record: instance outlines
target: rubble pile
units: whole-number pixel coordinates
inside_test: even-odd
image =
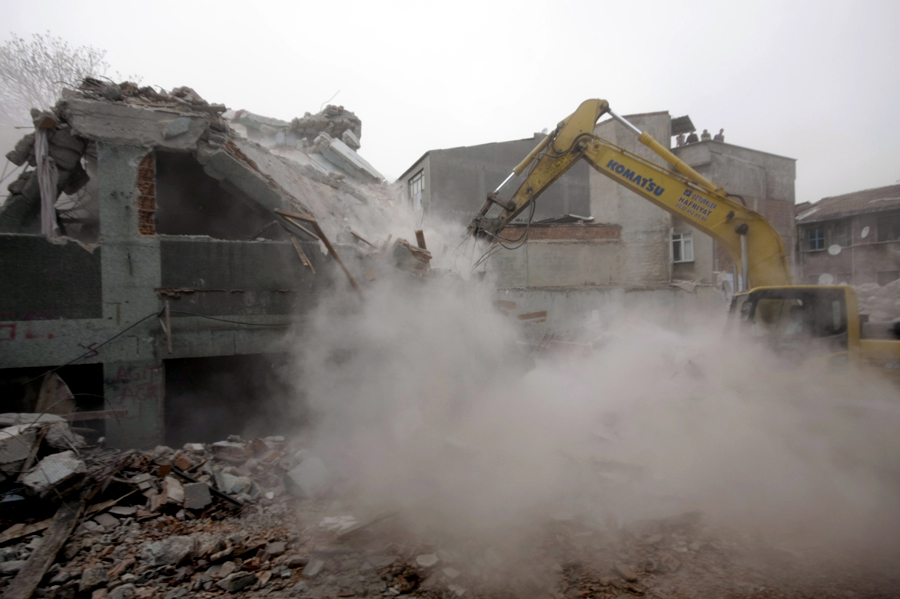
[[[110,81],[103,81],[88,77],[79,86],[80,97],[161,108],[185,109],[212,115],[218,115],[228,110],[224,104],[211,104],[205,100],[192,88],[185,86],[175,88],[170,92],[161,89],[159,92],[149,86],[141,87],[132,82],[124,82],[117,84]]]
[[[293,119],[290,125],[290,132],[296,135],[299,139],[315,140],[321,133],[325,133],[332,138],[339,139],[355,150],[360,149],[361,129],[361,120],[352,112],[341,106],[328,105],[325,109],[314,115],[308,112],[303,117]]]
[[[307,449],[278,436],[248,440],[235,437],[209,444],[189,443],[178,449],[161,446],[149,451],[119,451],[86,445],[61,416],[46,414],[4,414],[0,416],[0,455],[3,477],[0,500],[0,590],[4,597],[131,599],[232,596],[303,597],[551,597],[555,599],[641,597],[845,597],[849,587],[859,596],[877,597],[880,588],[896,588],[900,581],[867,575],[854,578],[818,575],[804,564],[803,556],[709,526],[699,512],[623,525],[617,518],[591,519],[561,511],[533,516],[528,538],[516,537],[501,529],[488,540],[476,540],[420,527],[412,534],[407,518],[412,511],[439,512],[440,498],[432,497],[404,509],[379,513],[359,520],[353,514],[352,488]]]
[[[50,111],[31,110],[36,131],[47,135],[49,160],[57,171],[55,198],[62,194],[73,195],[86,186],[90,178],[83,164],[83,157],[97,156],[90,139],[81,136],[72,126],[67,101],[76,98],[178,111],[182,113],[197,113],[210,122],[199,138],[216,148],[227,144],[229,132],[228,125],[221,115],[226,109],[225,105],[208,103],[189,87],[180,87],[168,92],[155,90],[149,86],[141,87],[131,82],[113,83],[86,77],[77,90],[64,90],[62,100]],[[38,158],[36,133],[30,133],[21,139],[5,157],[16,167],[28,165],[8,187],[9,197],[0,210],[0,232],[34,233],[40,231],[41,193],[37,167]],[[173,119],[162,134],[167,139],[179,138],[195,126],[188,119]],[[57,216],[57,224],[65,235],[65,226]]]
[[[298,577],[309,559],[296,553],[298,528],[286,507],[288,501],[320,494],[328,482],[328,473],[319,459],[277,437],[244,441],[237,437],[207,445],[190,442],[180,450],[160,446],[151,451],[120,451],[85,445],[84,439],[71,431],[64,417],[50,414],[0,414],[0,455],[2,475],[0,506],[0,589],[17,597],[26,578],[39,585],[37,597],[173,597],[192,596],[199,591],[233,592],[247,587],[277,589]],[[58,524],[66,510],[77,516],[69,530],[60,537]]]

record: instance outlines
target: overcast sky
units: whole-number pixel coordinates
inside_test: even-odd
[[[427,150],[523,138],[557,123],[587,98],[604,97],[619,114],[667,110],[674,116],[689,114],[699,130],[725,128],[726,142],[797,159],[797,201],[814,201],[822,197],[897,183],[900,178],[900,34],[899,1],[662,1],[506,2],[455,0],[447,3],[374,1],[174,2],[0,0],[0,35],[4,41],[13,33],[24,37],[48,31],[73,43],[105,49],[113,69],[167,89],[187,84],[209,101],[286,120],[319,110],[331,97],[363,119],[362,155],[393,181]]]

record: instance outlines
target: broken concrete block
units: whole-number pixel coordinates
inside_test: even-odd
[[[49,156],[53,159],[55,163],[60,170],[71,171],[81,161],[81,154],[69,149],[51,145],[48,152]]]
[[[6,154],[6,158],[16,166],[22,166],[28,159],[29,155],[33,155],[34,151],[34,147],[35,137],[34,133],[30,133],[17,142],[13,150],[12,150]]]
[[[210,450],[216,458],[233,462],[243,462],[250,456],[247,448],[243,443],[228,441],[219,441],[210,445]]]
[[[171,503],[180,505],[184,503],[185,495],[184,489],[181,483],[175,478],[167,475],[164,480],[164,484],[165,494],[168,502]]]
[[[174,536],[161,541],[146,543],[142,550],[143,557],[153,565],[171,565],[176,566],[186,559],[196,554],[199,548],[197,539],[191,536]]]
[[[31,453],[37,437],[38,428],[34,426],[26,424],[10,426],[0,430],[0,464],[6,464],[26,460]]]
[[[134,599],[136,595],[136,586],[133,584],[124,584],[113,589],[107,597],[109,599]]]
[[[302,577],[307,578],[312,578],[319,574],[324,567],[325,563],[323,559],[313,559],[308,562],[308,564],[303,568]]]
[[[286,543],[279,541],[277,542],[271,542],[266,545],[265,552],[269,557],[277,557],[285,553],[286,549]]]
[[[52,422],[49,426],[45,435],[44,439],[52,448],[61,449],[80,448],[85,445],[84,438],[71,431],[71,430],[66,422]]]
[[[349,129],[344,131],[341,137],[341,141],[342,141],[349,147],[354,151],[358,150],[361,146],[359,138]]]
[[[329,472],[322,460],[316,457],[305,458],[302,463],[287,473],[287,477],[296,492],[304,496],[312,498],[318,497],[324,494],[328,487],[328,482],[330,477]]]
[[[109,509],[109,513],[119,516],[126,517],[134,516],[137,512],[137,508],[133,506],[114,506]]]
[[[78,153],[80,155],[84,153],[86,147],[85,143],[73,135],[68,127],[62,127],[55,130],[49,141],[52,146],[56,146],[68,149]]]
[[[25,566],[26,560],[13,560],[0,563],[0,573],[5,575],[17,573]]]
[[[42,495],[85,472],[85,463],[78,459],[72,451],[65,451],[48,456],[42,460],[28,473],[22,477],[22,484],[37,494]]]
[[[117,527],[120,523],[119,519],[107,513],[102,513],[95,517],[94,520],[99,525],[108,530]]]
[[[236,572],[229,575],[216,583],[221,588],[227,592],[233,593],[245,588],[255,583],[257,579],[255,575],[247,572]]]
[[[163,132],[164,139],[169,139],[187,133],[190,129],[191,119],[187,117],[181,117],[167,123]]]
[[[83,571],[79,584],[79,592],[87,592],[106,584],[107,580],[108,568],[100,567],[94,567],[92,568],[88,568]]]
[[[184,508],[194,510],[201,510],[210,504],[212,500],[210,490],[208,485],[204,483],[189,483],[183,485],[184,501]]]

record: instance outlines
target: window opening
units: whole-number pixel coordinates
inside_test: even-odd
[[[424,188],[424,168],[414,175],[409,181],[409,191],[411,200],[414,207],[421,208]]]
[[[850,222],[846,221],[841,221],[834,224],[832,243],[844,247],[848,247],[852,245],[852,238]]]
[[[807,236],[807,251],[814,251],[825,249],[825,237],[823,229],[820,227],[813,227],[806,230]]]
[[[878,224],[878,241],[895,241],[900,240],[900,214],[892,214],[894,215],[885,216],[879,219]]]
[[[677,233],[672,235],[672,248],[673,262],[677,263],[690,262],[694,261],[692,233]]]

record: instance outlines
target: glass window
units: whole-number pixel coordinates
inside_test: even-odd
[[[848,247],[852,245],[852,241],[851,226],[849,221],[839,221],[834,224],[833,231],[833,236],[832,243],[839,245],[842,247]]]
[[[900,214],[894,214],[880,217],[878,221],[878,241],[895,241],[900,240]]]
[[[807,242],[806,247],[808,251],[825,250],[825,237],[823,228],[819,226],[806,228],[806,238]]]
[[[408,183],[410,196],[413,206],[417,208],[422,208],[422,199],[424,187],[424,170],[421,170],[411,178]]]
[[[686,262],[693,262],[694,260],[692,237],[692,233],[677,233],[672,235],[672,248],[673,262],[677,263]]]

